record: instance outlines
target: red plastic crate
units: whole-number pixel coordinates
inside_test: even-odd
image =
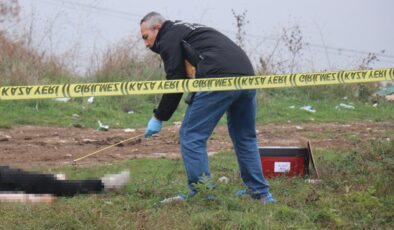
[[[282,175],[291,176],[303,176],[309,173],[309,148],[291,147],[264,147],[259,149],[260,153],[260,157],[263,169],[263,173],[265,177],[269,178]]]

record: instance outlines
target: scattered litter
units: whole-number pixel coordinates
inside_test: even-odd
[[[169,198],[163,199],[165,200],[160,201],[161,204],[166,204],[178,201],[183,201],[187,198],[183,195],[177,195],[177,196]]]
[[[294,109],[296,107],[293,105],[288,107],[291,109]]]
[[[87,103],[91,104],[92,103],[94,102],[94,97],[92,96],[87,99]]]
[[[135,111],[131,110],[126,113],[130,114],[134,114],[134,112]]]
[[[347,104],[343,103],[340,103],[337,107],[336,105],[336,109],[342,109],[340,108],[349,109],[354,109],[356,108],[352,105]]]
[[[378,106],[378,102],[375,102],[375,104],[374,102],[372,106],[376,108]]]
[[[347,100],[349,98],[346,96],[342,98],[344,99],[342,100]]]
[[[375,94],[381,96],[386,96],[394,94],[394,86],[389,86],[391,87],[384,88],[376,92]]]
[[[315,113],[316,111],[312,106],[308,105],[309,106],[303,106],[299,108],[308,112]]]
[[[298,125],[294,127],[298,130],[302,130],[305,129],[301,126],[298,126]]]
[[[123,132],[130,133],[137,131],[135,129],[127,128],[123,130],[125,131]]]
[[[99,127],[96,129],[99,131],[108,131],[109,127],[108,125],[101,124],[103,123],[99,120],[98,121]]]
[[[72,99],[70,98],[56,98],[53,100],[60,102],[65,102],[66,103],[70,101]]]
[[[389,95],[385,96],[385,99],[389,101],[394,101],[394,94]]]
[[[218,177],[218,181],[221,183],[228,184],[229,180],[230,179],[224,176],[223,176],[219,178]]]
[[[77,114],[72,114],[72,118],[75,119],[80,119],[80,116]]]
[[[376,92],[375,95],[383,97],[387,100],[389,101],[393,101],[394,99],[394,86],[389,86],[391,87],[387,87]]]
[[[69,153],[65,155],[67,156],[65,157],[73,157],[73,155]]]
[[[306,179],[305,182],[308,183],[313,184],[317,184],[322,182],[322,180],[318,179]]]

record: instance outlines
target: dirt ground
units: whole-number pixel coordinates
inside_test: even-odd
[[[94,164],[100,164],[117,160],[141,158],[168,158],[173,159],[180,158],[178,133],[179,125],[166,126],[161,133],[148,139],[140,138],[144,130],[139,129],[129,133],[122,129],[111,129],[107,131],[99,131],[88,128],[69,128],[22,126],[0,130],[0,165],[7,165],[25,168],[40,166],[56,166],[70,164],[76,159],[101,150],[100,152],[77,162],[79,165]],[[297,146],[304,147],[309,139],[312,145],[312,149],[323,148],[343,150],[357,149],[358,140],[368,141],[378,139],[392,139],[393,137],[388,136],[386,131],[394,129],[394,124],[387,122],[354,122],[345,124],[337,123],[324,123],[269,125],[257,126],[259,146]],[[232,150],[232,145],[225,126],[221,126],[216,128],[208,143],[208,153],[212,154],[224,150]],[[137,136],[136,138],[113,147],[108,147],[119,142]]]

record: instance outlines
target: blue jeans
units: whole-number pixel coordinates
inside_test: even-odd
[[[207,142],[218,122],[225,112],[227,113],[227,122],[229,133],[233,143],[240,170],[241,176],[249,191],[253,196],[266,195],[269,193],[269,187],[263,175],[261,162],[256,139],[256,90],[239,90],[233,91],[198,92],[195,96],[192,104],[188,106],[180,131],[180,139],[181,151],[188,180],[188,185],[192,192],[196,192],[192,185],[199,182],[200,178],[204,175],[210,177],[210,173],[207,150]]]

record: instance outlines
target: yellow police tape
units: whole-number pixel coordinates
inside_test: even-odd
[[[53,98],[68,98],[94,96],[117,96],[126,95],[149,94],[181,93],[186,92],[216,91],[249,89],[272,88],[279,88],[305,86],[357,83],[364,83],[390,80],[394,80],[394,68],[385,68],[387,69],[345,71],[279,75],[255,76],[243,76],[237,77],[215,78],[175,80],[139,81],[100,83],[69,84],[57,85],[16,86],[6,86],[0,87],[0,100],[44,99]]]

